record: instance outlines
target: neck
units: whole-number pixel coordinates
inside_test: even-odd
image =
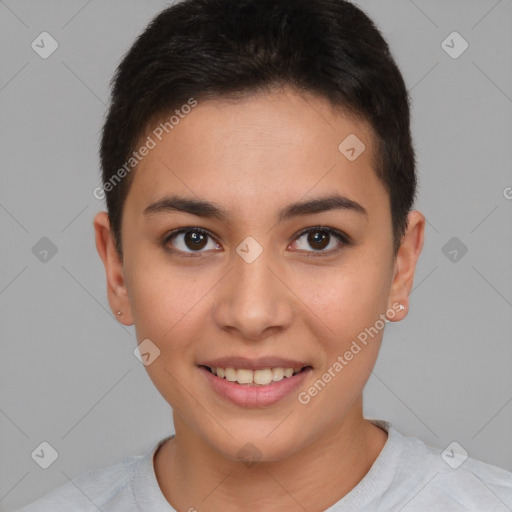
[[[252,465],[226,458],[194,432],[176,414],[174,419],[176,436],[165,443],[155,455],[154,464],[158,482],[165,497],[176,510],[197,510],[203,512],[217,511],[234,512],[245,510],[272,512],[292,509],[300,507],[306,510],[325,510],[349,493],[365,476],[380,453],[387,439],[387,433],[362,417],[362,399],[360,399],[347,416],[339,423],[302,449],[290,456],[279,460],[258,462]]]

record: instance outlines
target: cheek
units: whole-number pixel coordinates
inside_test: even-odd
[[[304,389],[299,401],[324,415],[327,407],[331,412],[324,417],[326,422],[349,409],[353,402],[361,393],[377,360],[383,334],[386,324],[381,316],[385,311],[387,302],[385,279],[379,272],[372,273],[366,265],[356,271],[333,273],[326,286],[321,290],[317,287],[315,292],[309,292],[308,301],[303,301],[311,308],[304,308],[302,321],[308,323],[307,328],[314,337],[320,349],[318,373],[314,382]]]
[[[302,321],[308,323],[307,328],[321,345],[320,368],[321,375],[314,387],[306,390],[305,400],[311,399],[316,393],[323,396],[314,402],[320,406],[330,400],[335,404],[338,412],[347,408],[363,389],[369,377],[377,359],[383,334],[386,324],[381,315],[385,314],[389,291],[389,277],[383,267],[374,256],[365,257],[361,252],[349,260],[345,266],[332,269],[327,276],[325,269],[315,271],[316,275],[309,273],[298,295],[305,298],[304,302],[308,307],[303,308]]]
[[[201,323],[207,316],[204,308],[209,306],[205,292],[192,276],[173,270],[159,271],[155,265],[137,268],[136,278],[132,280],[130,287],[131,292],[130,301],[138,343],[148,339],[159,349],[158,356],[145,368],[154,384],[168,402],[179,408],[183,399],[180,382],[184,381],[194,358],[194,351],[204,329]]]
[[[198,284],[177,274],[174,276],[169,273],[156,273],[149,271],[139,274],[132,288],[131,303],[135,324],[138,332],[145,337],[151,336],[162,341],[171,336],[173,331],[179,330],[187,315],[193,312],[194,306],[204,294],[198,288]]]
[[[324,268],[301,274],[296,283],[296,288],[305,306],[304,312],[308,314],[310,321],[322,325],[328,337],[339,340],[346,340],[356,336],[367,327],[372,326],[382,313],[386,311],[390,285],[389,277],[380,264],[372,264],[364,259],[355,257],[353,264],[333,268],[328,271]]]
[[[196,267],[187,268],[166,262],[159,258],[154,258],[150,261],[141,254],[140,259],[133,265],[129,285],[130,301],[138,342],[148,338],[160,349],[159,363],[167,368],[179,366],[180,361],[192,361],[194,357],[194,349],[204,337],[204,332],[209,328],[206,324],[211,317],[208,313],[211,308],[214,297],[212,291],[219,277]]]

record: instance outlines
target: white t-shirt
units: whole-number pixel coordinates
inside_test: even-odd
[[[381,420],[370,420],[388,432],[387,442],[369,471],[356,487],[324,512],[437,512],[512,512],[512,472],[469,458],[459,458],[457,447],[445,451],[444,458],[440,449],[434,448],[413,437],[405,437],[392,427],[389,422]],[[64,484],[18,512],[68,512],[72,511],[103,512],[176,512],[166,500],[158,485],[153,464],[153,456],[159,446],[171,436],[159,442],[145,454],[127,457],[124,461],[103,469],[91,470]],[[199,511],[201,507],[197,504],[195,508]]]

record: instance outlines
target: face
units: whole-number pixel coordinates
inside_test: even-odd
[[[124,207],[122,231],[124,262],[110,264],[110,299],[113,307],[123,309],[123,323],[135,323],[138,344],[149,339],[151,348],[160,354],[146,368],[155,386],[173,409],[175,421],[227,457],[234,458],[248,440],[259,449],[263,460],[275,460],[291,454],[332,433],[353,416],[379,352],[386,312],[391,311],[396,320],[401,314],[393,305],[408,298],[397,279],[397,261],[394,257],[389,197],[374,171],[373,138],[369,126],[333,108],[322,98],[285,89],[236,101],[210,100],[198,104],[180,123],[162,137],[138,165]],[[264,370],[253,373],[264,382],[272,374],[280,380],[269,385],[249,386],[226,380],[209,372],[203,365],[216,366]],[[354,152],[339,143],[354,135],[367,147],[354,161]],[[281,368],[305,369],[290,377],[282,377]],[[192,208],[195,201],[211,203],[208,208]],[[253,376],[252,372],[237,372],[239,379]],[[191,202],[187,204],[170,201],[178,196]],[[116,264],[122,269],[116,281],[114,277]]]

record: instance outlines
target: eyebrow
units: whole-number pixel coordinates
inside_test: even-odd
[[[230,212],[223,207],[213,202],[202,200],[198,200],[181,196],[175,195],[162,198],[144,209],[144,215],[152,215],[157,213],[177,211],[188,213],[201,217],[208,218],[216,218],[225,223],[230,217]],[[278,221],[281,222],[299,216],[314,214],[336,209],[351,211],[361,214],[368,217],[368,212],[363,206],[355,201],[340,195],[335,194],[325,197],[321,197],[306,201],[293,203],[287,206],[278,213]]]

